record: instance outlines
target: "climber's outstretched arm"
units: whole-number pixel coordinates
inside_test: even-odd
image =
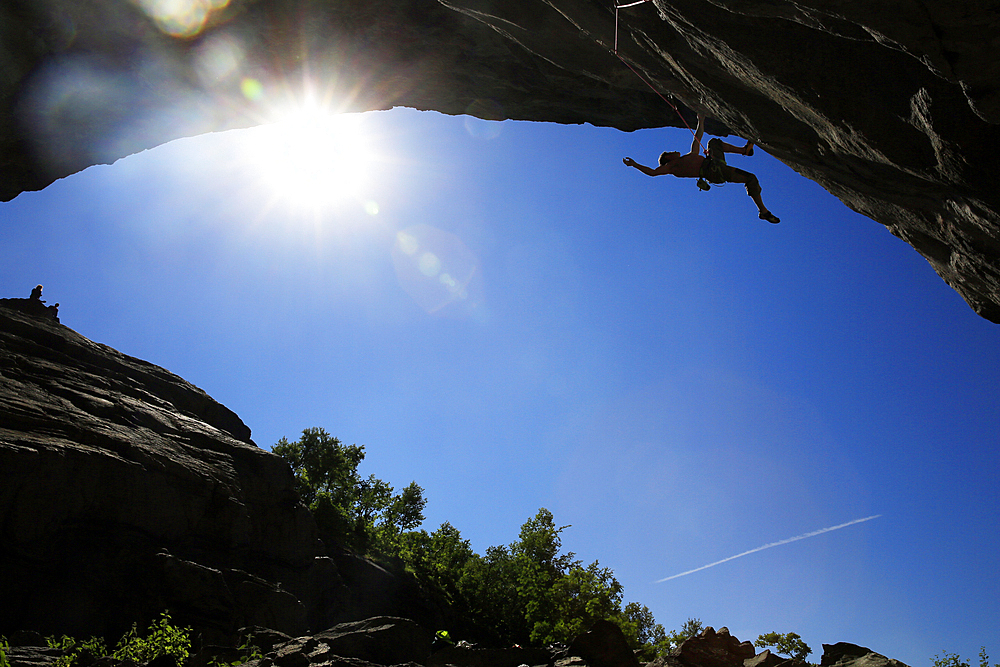
[[[705,118],[704,114],[700,113],[698,115],[698,123],[691,149],[689,154],[699,154],[701,149],[701,140],[704,134],[704,126]]]
[[[654,169],[638,163],[629,157],[623,158],[623,163],[627,166],[633,167],[645,174],[649,176],[656,176],[670,173],[670,165],[668,164],[659,166],[658,168]]]

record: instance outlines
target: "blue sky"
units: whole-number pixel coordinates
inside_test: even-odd
[[[180,374],[241,415],[262,448],[316,425],[368,452],[361,469],[401,487],[414,479],[426,489],[428,531],[448,520],[479,550],[515,540],[519,526],[544,506],[553,512],[568,550],[612,568],[631,599],[646,604],[669,631],[693,616],[747,640],[767,631],[798,632],[820,658],[822,644],[848,640],[919,667],[945,649],[974,659],[981,645],[1000,660],[999,515],[1000,327],[977,317],[911,248],[763,152],[729,162],[757,173],[780,226],[762,222],[740,185],[699,192],[693,180],[650,178],[622,165],[623,155],[651,165],[663,149],[688,149],[691,133],[675,129],[622,132],[585,126],[485,121],[398,109],[352,116],[344,139],[322,122],[307,133],[271,136],[275,128],[218,133],[176,142],[75,175],[0,205],[0,281],[4,296],[26,296],[38,282],[66,325],[92,339]],[[772,543],[876,514],[877,518],[757,552],[668,581],[657,581]]]

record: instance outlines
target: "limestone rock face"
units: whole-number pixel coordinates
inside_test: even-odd
[[[205,393],[167,371],[88,340],[54,320],[0,307],[0,544],[0,625],[5,631],[30,630],[51,634],[120,636],[134,621],[147,622],[169,608],[176,619],[226,633],[244,625],[262,625],[295,634],[308,630],[322,594],[335,598],[339,580],[335,565],[321,555],[312,517],[297,498],[290,469],[281,459],[256,447],[244,422]]]
[[[617,12],[613,0],[236,0],[225,3],[167,3],[108,0],[10,0],[0,8],[0,200],[43,187],[55,179],[184,136],[265,122],[274,111],[268,102],[309,82],[346,111],[404,106],[493,119],[508,118],[612,126],[623,130],[681,124],[678,114],[635,75],[640,74],[692,121],[694,108],[718,120],[708,133],[734,133],[758,141],[766,150],[915,247],[978,314],[1000,323],[1000,189],[995,187],[1000,158],[1000,61],[995,57],[1000,8],[988,0],[891,0],[655,0]],[[794,211],[781,211],[785,222],[806,221]],[[165,7],[190,9],[168,14]]]

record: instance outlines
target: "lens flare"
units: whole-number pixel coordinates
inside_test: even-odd
[[[240,83],[240,89],[245,98],[251,101],[256,101],[262,98],[264,93],[264,88],[262,83],[257,79],[250,77],[244,77]]]
[[[195,68],[199,78],[203,84],[210,87],[226,81],[235,76],[245,56],[245,52],[241,43],[234,37],[227,35],[216,35],[211,37],[198,47],[196,55]]]
[[[456,302],[463,302],[470,306],[470,284],[478,272],[478,259],[458,236],[426,224],[420,224],[408,228],[397,233],[392,255],[398,281],[403,289],[428,313],[438,312],[450,304]]]
[[[502,107],[495,101],[488,99],[476,99],[466,108],[464,124],[466,130],[472,137],[488,140],[496,139],[502,131],[502,121],[506,119],[506,115]]]
[[[207,24],[212,13],[228,6],[229,0],[137,0],[138,5],[156,24],[163,33],[176,38],[191,38],[200,34]]]

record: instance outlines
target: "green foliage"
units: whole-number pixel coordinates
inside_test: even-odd
[[[969,661],[963,661],[958,654],[951,654],[947,652],[943,652],[943,655],[935,655],[933,662],[933,667],[970,667]]]
[[[634,602],[623,606],[623,588],[612,571],[595,561],[588,565],[562,550],[561,534],[568,526],[557,527],[551,512],[543,508],[522,526],[517,540],[507,546],[492,546],[479,556],[453,525],[444,522],[436,531],[414,530],[424,521],[423,489],[414,482],[397,495],[390,485],[372,475],[364,479],[356,470],[365,456],[363,446],[345,445],[320,428],[305,429],[297,442],[282,438],[272,449],[291,465],[300,497],[310,508],[325,540],[332,540],[358,552],[399,560],[429,594],[451,607],[458,617],[474,619],[478,626],[492,630],[501,644],[539,645],[570,641],[598,620],[610,620],[621,627],[631,647],[647,660],[663,655],[683,639],[681,633],[666,634],[647,607]],[[700,621],[681,630],[695,635],[701,628]]]
[[[787,655],[791,657],[804,660],[812,651],[797,633],[790,633],[782,634],[774,632],[769,633],[762,634],[755,640],[754,645],[759,648],[770,647],[774,647],[776,653]]]
[[[472,561],[480,557],[472,550],[469,540],[463,540],[458,530],[446,522],[437,530],[429,534],[425,530],[403,533],[401,537],[399,555],[408,568],[424,586],[428,590],[435,593],[452,605],[467,606],[463,582],[463,576]]]
[[[7,656],[7,652],[9,649],[9,644],[4,636],[0,636],[0,667],[10,667],[9,662]]]
[[[120,639],[111,657],[120,660],[131,660],[138,663],[144,663],[162,655],[170,655],[174,656],[178,664],[183,664],[189,656],[191,644],[190,637],[191,628],[178,628],[171,624],[171,619],[167,611],[163,611],[159,620],[155,621],[150,625],[147,638],[138,635],[135,623],[127,634]]]
[[[623,588],[609,568],[601,567],[598,560],[586,566],[571,553],[562,553],[561,533],[569,526],[558,527],[551,512],[543,508],[521,527],[518,540],[508,545],[490,547],[482,557],[475,553],[469,544],[451,524],[446,523],[433,533],[422,531],[403,534],[399,556],[424,586],[452,604],[458,613],[494,630],[502,644],[539,645],[568,641],[585,631],[597,620],[611,620],[621,627],[632,647],[652,659],[665,639],[663,628],[655,622],[649,609],[634,602],[622,607]]]
[[[680,630],[674,630],[667,634],[658,654],[664,655],[688,639],[696,636],[705,628],[699,619],[689,618],[682,626]]]
[[[208,662],[209,667],[240,667],[248,662],[261,659],[263,655],[259,647],[253,641],[253,633],[248,633],[237,650],[240,651],[240,656],[235,660],[228,662],[215,657],[211,658]]]
[[[664,656],[669,652],[670,648],[664,628],[661,624],[656,623],[651,611],[644,605],[634,602],[629,602],[615,619],[629,643],[630,647],[638,651],[640,661],[649,662],[660,656]]]
[[[964,660],[957,654],[952,654],[944,651],[942,655],[935,655],[933,662],[933,667],[970,667],[970,661]],[[986,652],[985,646],[982,646],[979,655],[980,662],[979,667],[990,667],[989,662],[989,657]],[[1000,664],[994,663],[993,667],[1000,667]]]
[[[95,659],[107,656],[108,652],[103,638],[92,637],[79,643],[73,638],[64,635],[59,638],[52,636],[46,638],[47,645],[51,648],[61,649],[64,653],[56,660],[55,667],[68,667],[77,663],[81,655],[86,653]]]
[[[273,447],[273,452],[286,460],[295,474],[296,489],[313,514],[324,540],[340,543],[363,554],[390,556],[399,553],[402,533],[417,527],[424,521],[423,510],[426,504],[421,487],[413,482],[396,495],[392,486],[372,475],[363,479],[356,469],[365,456],[363,446],[345,445],[321,428],[311,428],[303,431],[299,441],[290,442],[284,437]]]
[[[182,664],[188,659],[191,645],[190,637],[191,629],[173,626],[168,612],[163,611],[159,619],[151,624],[146,638],[139,636],[135,625],[119,640],[114,651],[109,653],[103,639],[94,637],[80,643],[68,636],[45,638],[49,647],[62,649],[65,653],[55,663],[55,667],[70,667],[78,663],[82,654],[87,653],[94,659],[109,657],[119,660],[131,660],[137,663],[144,663],[162,655],[173,655],[178,665]]]

